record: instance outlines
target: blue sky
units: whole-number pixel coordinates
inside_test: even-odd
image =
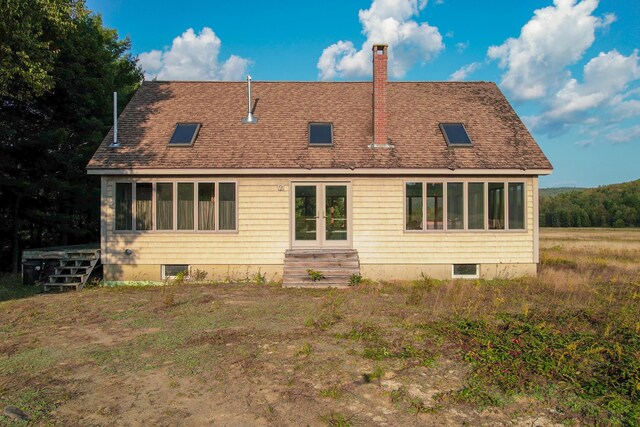
[[[390,79],[396,80],[442,81],[447,79],[496,81],[554,165],[555,171],[551,176],[541,178],[541,187],[570,186],[595,186],[638,179],[640,175],[640,36],[640,4],[635,0],[545,0],[513,1],[442,0],[294,1],[201,1],[161,2],[146,0],[87,0],[88,8],[103,15],[104,24],[117,29],[121,37],[130,36],[134,55],[138,55],[148,77],[191,80],[239,80],[249,73],[258,81],[368,80],[370,76],[370,42],[387,42],[390,46]]]

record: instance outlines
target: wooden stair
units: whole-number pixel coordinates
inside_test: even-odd
[[[295,249],[285,251],[283,287],[307,287],[312,288],[335,287],[344,287],[348,286],[352,276],[360,274],[358,250],[348,249]],[[323,279],[312,281],[308,270],[318,271],[324,275]]]
[[[48,276],[48,283],[44,283],[44,291],[48,291],[54,289],[60,290],[69,289],[81,290],[91,275],[92,271],[100,264],[100,249],[80,249],[82,250],[65,251],[59,261],[60,265],[56,267],[53,275]]]

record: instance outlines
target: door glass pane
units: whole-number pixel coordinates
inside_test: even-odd
[[[427,185],[427,230],[443,230],[443,183],[432,183]]]
[[[198,183],[198,230],[215,230],[215,183]]]
[[[220,202],[219,207],[219,218],[220,230],[236,230],[236,183],[219,183],[219,198]]]
[[[468,228],[472,230],[484,229],[484,183],[468,183]]]
[[[325,187],[326,209],[326,240],[347,240],[347,187],[343,185],[328,185]]]
[[[454,230],[459,230],[464,229],[463,183],[447,183],[447,229]]]
[[[173,183],[156,183],[156,230],[173,230]]]
[[[151,230],[152,226],[152,183],[136,183],[136,230]]]
[[[509,229],[524,229],[524,183],[508,183],[509,195]]]
[[[194,230],[194,183],[177,183],[178,207],[177,205],[178,210],[177,214],[178,222],[177,226],[178,230]]]
[[[406,230],[422,230],[423,226],[423,183],[409,182],[406,185],[406,222],[405,224]]]
[[[315,241],[317,236],[316,231],[317,218],[316,220],[317,211],[316,190],[316,186],[295,186],[295,240],[308,240]]]
[[[505,225],[504,216],[504,212],[505,208],[504,203],[504,183],[489,183],[488,186],[489,229],[504,229]]]
[[[116,183],[115,202],[115,219],[116,217],[115,226],[116,230],[132,230],[132,185],[129,183]]]

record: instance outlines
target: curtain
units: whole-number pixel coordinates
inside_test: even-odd
[[[235,201],[221,201],[219,209],[220,221],[220,230],[233,230],[236,228],[235,223]]]
[[[116,230],[132,230],[132,185],[129,183],[116,183],[115,212],[115,222]]]
[[[152,230],[152,183],[138,183],[136,186],[136,230]]]
[[[173,183],[158,183],[156,187],[157,196],[156,194],[156,225],[158,230],[169,230],[173,229]]]
[[[178,221],[177,228],[180,230],[194,230],[194,183],[178,183]]]
[[[215,222],[215,215],[214,202],[208,200],[204,201],[200,200],[198,204],[198,216],[199,220],[198,229],[201,230],[214,230]]]

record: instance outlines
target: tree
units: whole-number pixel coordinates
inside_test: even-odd
[[[22,87],[22,92],[3,93],[0,100],[0,217],[3,221],[0,225],[2,259],[6,260],[10,252],[12,271],[18,269],[20,249],[26,245],[33,247],[45,245],[89,242],[97,240],[99,235],[99,184],[97,179],[86,175],[86,164],[111,125],[111,93],[118,90],[122,104],[126,104],[137,88],[142,78],[141,70],[129,52],[130,44],[129,39],[119,40],[115,30],[104,28],[100,16],[92,15],[80,1],[36,1],[39,7],[65,11],[65,23],[58,26],[65,31],[34,32],[31,36],[36,40],[31,43],[25,40],[25,46],[55,46],[55,55],[40,55],[39,70],[46,70],[44,77],[37,73],[33,79],[18,72],[2,82],[7,87]],[[13,6],[13,2],[4,2],[1,7]]]

